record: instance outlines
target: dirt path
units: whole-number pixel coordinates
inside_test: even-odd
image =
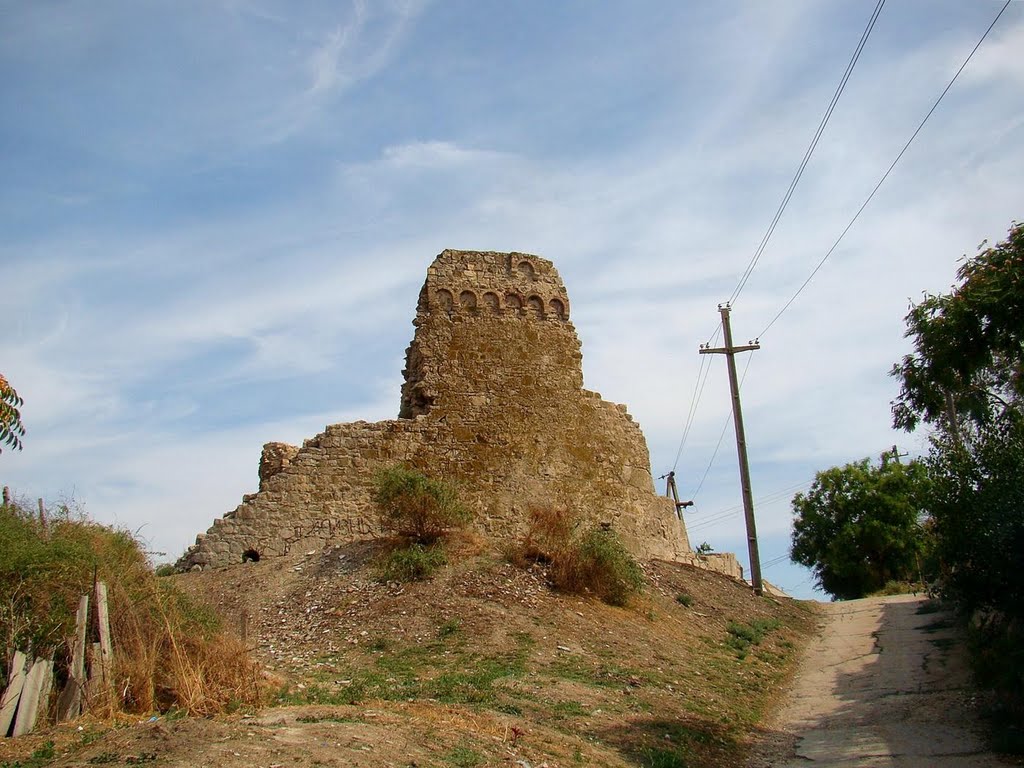
[[[986,750],[979,728],[967,670],[958,634],[948,614],[935,610],[935,604],[923,597],[906,595],[826,604],[821,635],[809,648],[787,700],[774,725],[775,734],[759,746],[749,764],[750,768],[799,766],[860,767],[891,766],[901,768],[958,766],[968,768],[1007,765]]]

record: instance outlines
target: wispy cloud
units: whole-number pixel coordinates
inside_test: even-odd
[[[566,281],[583,347],[586,385],[629,407],[648,437],[656,475],[672,467],[700,361],[696,348],[717,326],[716,304],[728,296],[775,210],[873,4],[824,5],[800,0],[767,6],[592,6],[577,16],[534,5],[374,3],[292,5],[235,0],[162,15],[99,2],[86,13],[33,4],[14,10],[0,35],[0,72],[11,86],[0,98],[0,170],[10,182],[0,196],[0,281],[6,290],[0,366],[26,399],[26,451],[0,457],[5,483],[46,497],[72,486],[94,514],[145,529],[157,548],[175,552],[255,485],[255,461],[265,439],[302,440],[332,420],[393,416],[417,292],[430,258],[445,247],[533,251],[553,260]],[[1024,173],[1019,45],[1024,19],[1015,3],[856,227],[754,355],[744,394],[756,496],[807,481],[815,470],[917,440],[890,432],[888,366],[903,352],[902,321],[909,297],[950,285],[957,257],[985,237],[998,240],[1019,213],[1017,181]],[[738,339],[756,335],[816,264],[865,197],[997,8],[951,1],[888,5],[804,179],[732,316]],[[716,361],[679,466],[688,493],[703,474],[729,414],[720,359]],[[699,516],[738,504],[730,433],[697,500]],[[759,525],[779,548],[790,523],[785,498],[759,510]],[[722,546],[736,535],[736,518],[698,527],[698,538]]]
[[[419,141],[385,147],[383,151],[383,157],[387,165],[398,170],[414,169],[453,170],[469,168],[475,171],[481,170],[480,165],[488,165],[503,160],[506,156],[499,152],[466,148],[449,141]]]

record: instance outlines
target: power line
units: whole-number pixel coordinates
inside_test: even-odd
[[[741,509],[706,520],[696,525],[686,527],[689,534],[691,534],[695,531],[701,530],[709,527],[717,523],[732,518],[737,517],[744,511]]]
[[[745,347],[733,347],[729,326],[729,307],[741,293],[784,212],[859,59],[884,4],[885,0],[879,0],[842,78],[789,187],[769,227],[728,302],[719,306],[726,345],[724,349],[713,349],[708,345],[700,350],[702,354],[723,353],[728,356],[729,371],[733,402],[731,410],[735,426],[748,539],[753,586],[756,595],[761,595],[760,569],[746,450],[740,406],[739,391],[749,369],[750,361],[749,357],[741,381],[737,385],[734,352],[758,349],[756,341]],[[673,468],[674,472],[691,428],[697,404],[707,380],[707,374],[702,382],[700,376],[704,368],[702,364],[683,435]],[[726,421],[712,456],[691,499],[695,499],[702,487],[718,454],[727,428]]]
[[[789,553],[788,552],[774,558],[763,564],[762,568],[767,569],[778,565],[790,559]]]
[[[743,509],[742,504],[720,510],[713,513],[705,513],[699,516],[693,516],[687,524],[687,529],[690,533],[695,530],[699,530],[712,524],[738,515]],[[809,485],[814,481],[807,481],[771,493],[757,499],[755,503],[759,506],[775,502],[796,490]]]
[[[691,532],[705,528],[713,524],[738,515],[743,509],[742,505],[736,505],[708,513],[702,513],[691,516],[687,524],[687,531]],[[793,492],[807,487],[813,484],[815,480],[811,479],[769,493],[756,499],[756,504],[760,506],[777,501]],[[708,469],[714,461],[713,457]]]
[[[1012,1],[1007,0],[960,67],[941,93],[887,170],[836,240],[800,287],[772,319],[758,337],[763,336],[792,304],[806,287],[835,250],[893,170],[960,75]]]
[[[711,369],[710,364],[706,357],[702,357],[700,367],[695,384],[694,393],[691,400],[685,425],[672,469],[673,473],[677,469],[683,450],[691,430],[698,407]],[[721,331],[720,325],[709,341],[709,345],[716,341]],[[707,370],[705,373],[705,365],[707,365]],[[703,373],[703,381],[700,379]]]
[[[825,129],[858,61],[886,0],[879,0],[858,43],[845,71],[789,186],[775,214],[730,298],[729,302],[734,303],[741,293],[764,251],[778,224]]]
[[[724,438],[725,433],[732,415],[732,410],[730,406],[729,413],[723,426],[719,439],[709,462],[694,493],[689,497],[694,500],[701,489],[716,458]],[[741,377],[739,387],[741,388],[748,372],[752,358],[754,357],[750,356],[747,360],[743,373]]]
[[[706,365],[706,358],[702,357],[688,411],[681,438],[672,468],[673,473],[677,468],[681,455],[691,429],[695,414],[697,405],[703,392],[702,374],[704,383],[706,383],[707,377],[704,373],[706,368],[710,374],[710,366]]]

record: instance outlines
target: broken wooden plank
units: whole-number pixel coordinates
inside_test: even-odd
[[[45,714],[47,709],[48,697],[52,684],[52,672],[53,662],[49,660],[37,660],[33,665],[27,676],[19,705],[12,735],[16,737],[30,733],[34,728],[41,710]]]
[[[83,595],[80,599],[78,610],[76,616],[76,631],[71,652],[71,660],[67,682],[58,699],[57,705],[56,718],[58,722],[73,719],[82,713],[83,693],[87,681],[85,673],[85,651],[89,604],[89,595]]]
[[[16,651],[12,660],[8,677],[8,685],[0,701],[0,737],[6,737],[10,731],[23,689],[26,677],[27,658],[25,654],[20,651]]]

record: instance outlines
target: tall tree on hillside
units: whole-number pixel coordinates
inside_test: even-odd
[[[922,422],[936,426],[927,463],[934,490],[929,506],[934,520],[944,593],[968,609],[989,608],[1005,615],[1024,616],[1024,571],[1018,566],[1024,546],[1024,224],[1014,222],[1006,240],[965,260],[958,272],[959,283],[947,294],[928,296],[907,315],[907,336],[913,339],[915,351],[893,367],[892,373],[900,380],[901,393],[893,405],[894,425],[909,431]]]
[[[0,454],[4,446],[11,447],[21,450],[22,446],[21,438],[25,435],[25,429],[22,423],[19,408],[24,402],[2,374],[0,374]]]
[[[916,581],[919,577],[920,558],[925,546],[926,534],[919,522],[925,502],[927,483],[925,469],[919,462],[900,464],[884,454],[879,465],[873,466],[868,459],[818,472],[809,492],[797,494],[791,502],[795,515],[790,556],[794,561],[811,568],[819,586],[835,598],[855,599],[881,589],[890,581]]]
[[[901,392],[893,404],[894,425],[912,431],[919,423],[942,424],[955,433],[959,421],[985,425],[1024,404],[1024,223],[1013,223],[1007,240],[991,247],[983,247],[974,258],[966,258],[957,273],[959,282],[949,294],[928,295],[908,312],[906,336],[913,339],[914,351],[892,367],[891,374],[900,380]]]

